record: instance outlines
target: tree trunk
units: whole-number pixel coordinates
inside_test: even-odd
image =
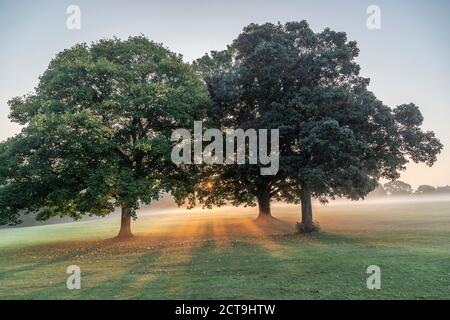
[[[300,195],[301,205],[301,215],[302,213],[301,227],[303,232],[308,233],[314,231],[315,229],[313,222],[312,214],[312,210],[311,193],[307,186],[306,185],[302,183],[300,187],[301,187]]]
[[[270,197],[269,193],[263,193],[259,195],[258,194],[257,200],[258,198],[258,204],[259,210],[258,219],[261,218],[272,218],[271,214],[270,203],[271,198]]]
[[[128,238],[133,237],[133,235],[131,231],[131,208],[126,207],[122,207],[121,218],[121,223],[120,230],[117,236],[117,238]]]

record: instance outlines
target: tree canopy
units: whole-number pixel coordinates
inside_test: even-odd
[[[183,63],[181,57],[142,36],[137,36],[124,41],[117,39],[101,40],[91,45],[79,44],[58,54],[50,63],[34,93],[9,100],[11,120],[24,125],[21,133],[0,144],[0,224],[19,224],[21,213],[35,212],[38,219],[67,215],[76,219],[86,214],[103,216],[113,211],[115,207],[122,207],[122,223],[120,235],[131,236],[130,221],[140,203],[148,203],[159,198],[162,192],[170,192],[178,199],[182,199],[190,190],[193,177],[186,168],[174,164],[170,157],[172,145],[170,138],[172,131],[177,128],[192,125],[193,121],[203,119],[205,108],[209,102],[208,93],[204,84],[190,65]]]
[[[213,102],[210,113],[216,121],[226,127],[251,128],[280,128],[280,170],[276,176],[268,177],[260,176],[253,166],[246,165],[224,168],[216,167],[216,183],[210,192],[204,191],[204,202],[220,203],[225,197],[235,203],[254,204],[265,191],[269,198],[281,199],[287,202],[302,202],[302,223],[299,227],[304,231],[314,230],[312,218],[311,196],[324,202],[335,197],[362,198],[376,187],[380,178],[397,179],[409,159],[432,165],[443,146],[431,131],[423,132],[421,128],[423,118],[417,106],[411,103],[391,108],[382,103],[368,88],[369,79],[359,76],[360,67],[355,60],[359,53],[356,42],[347,40],[346,34],[328,29],[318,33],[313,32],[305,21],[282,24],[249,24],[226,50],[205,55],[195,63],[202,72]]]

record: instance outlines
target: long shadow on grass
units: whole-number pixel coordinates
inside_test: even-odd
[[[44,258],[39,261],[20,267],[12,268],[8,270],[0,272],[0,280],[4,279],[13,275],[17,273],[24,272],[32,271],[42,267],[48,266],[54,264],[61,263],[65,261],[72,260],[80,256],[88,254],[100,248],[103,249],[115,243],[115,239],[108,239],[96,243],[96,244],[86,247],[82,247],[72,248],[72,251],[70,253],[61,255],[51,259],[44,259]],[[42,245],[43,250],[50,250]],[[40,246],[32,249],[39,249]]]
[[[324,232],[310,236],[290,234],[251,238],[251,236],[238,239],[232,236],[219,241],[214,238],[214,225],[210,221],[202,225],[199,234],[202,240],[192,241],[191,245],[185,248],[174,245],[168,247],[163,236],[160,240],[161,245],[143,254],[126,266],[126,270],[104,277],[92,287],[88,281],[94,281],[94,275],[84,278],[82,290],[71,296],[61,285],[25,296],[29,299],[47,297],[73,297],[85,299],[114,298],[151,299],[287,299],[348,298],[398,298],[441,297],[445,295],[443,282],[438,283],[435,277],[430,271],[437,275],[448,275],[450,263],[441,252],[413,251],[409,248],[376,244],[360,235],[354,237]],[[368,291],[366,287],[366,267],[371,264],[379,264],[386,276],[381,292]],[[409,280],[415,278],[420,280],[420,284],[414,284]],[[179,259],[179,254],[184,254],[186,259]],[[415,292],[423,291],[419,297]],[[231,230],[225,234],[232,234]]]
[[[132,298],[138,288],[139,283],[144,279],[148,277],[153,277],[157,271],[153,267],[158,258],[162,255],[164,249],[162,246],[157,248],[153,248],[146,254],[139,257],[127,267],[127,270],[116,275],[109,276],[104,280],[93,286],[90,285],[89,278],[85,280],[86,285],[80,294],[80,298],[85,299],[113,299],[117,298],[126,299]]]
[[[3,273],[3,277],[13,274],[32,271],[40,268],[44,268],[52,265],[56,265],[61,263],[66,262],[67,266],[71,264],[78,264],[75,260],[81,256],[85,256],[99,250],[106,250],[109,248],[114,248],[119,242],[115,239],[106,239],[88,247],[83,247],[71,248],[72,252],[55,258],[36,263],[31,266],[26,266],[7,271]],[[84,293],[84,286],[87,278],[88,279],[96,273],[82,268],[82,290],[75,290],[71,291],[66,288],[66,280],[69,275],[65,274],[65,268],[61,268],[60,272],[63,276],[52,285],[25,295],[23,295],[19,298],[26,299],[47,299],[76,298]],[[42,284],[46,284],[48,279],[42,279]],[[85,262],[79,261],[78,265],[82,266]],[[94,255],[93,259],[98,259],[100,258]],[[55,268],[52,272],[58,272]],[[40,281],[36,284],[40,285]]]
[[[241,240],[235,240],[229,237],[226,239],[214,237],[214,221],[203,224],[202,238],[207,240],[198,241],[196,247],[190,248],[189,261],[176,265],[172,265],[169,272],[159,273],[158,277],[152,279],[142,286],[142,290],[132,298],[141,299],[212,299],[216,298],[227,299],[250,298],[276,298],[273,293],[281,293],[284,289],[276,284],[282,280],[285,274],[283,267],[276,258],[272,256],[259,244]]]
[[[85,285],[79,293],[77,298],[86,299],[131,299],[154,298],[166,297],[174,288],[177,289],[180,284],[173,280],[177,275],[186,265],[190,263],[190,257],[186,262],[179,256],[189,254],[190,247],[198,242],[189,243],[186,247],[186,241],[180,242],[169,233],[166,234],[156,239],[160,245],[149,250],[132,261],[120,271],[113,274],[108,274],[105,279],[92,286],[90,282],[94,280],[94,275],[87,277],[82,281]],[[124,258],[118,255],[119,260]]]
[[[212,239],[204,241],[190,253],[191,262],[178,267],[175,272],[163,274],[149,282],[135,298],[211,299],[309,299],[350,298],[354,299],[420,297],[416,292],[423,291],[423,297],[443,296],[445,286],[441,283],[437,289],[437,275],[445,275],[450,261],[444,262],[442,253],[420,252],[412,252],[405,248],[379,246],[363,239],[324,233],[313,236],[269,237],[269,246],[266,239],[250,239],[238,240],[228,239],[226,243]],[[385,274],[384,289],[380,291],[369,291],[366,286],[366,267],[371,264],[379,264]],[[415,277],[423,281],[415,283],[407,281]],[[429,275],[430,267],[436,275]],[[279,245],[271,246],[270,242],[274,242]],[[276,254],[271,250],[279,250]]]
[[[159,257],[158,261],[154,261],[153,266],[146,266],[156,268],[154,272],[154,277],[142,282],[132,297],[134,299],[168,299],[166,298],[176,299],[185,298],[185,286],[190,276],[194,264],[195,266],[195,252],[206,243],[207,244],[213,243],[212,237],[214,232],[214,228],[212,222],[206,222],[197,226],[197,239],[192,237],[190,245],[183,247],[178,247],[166,248],[165,252]]]

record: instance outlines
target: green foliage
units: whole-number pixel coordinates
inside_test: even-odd
[[[250,165],[242,166],[209,168],[207,178],[216,177],[213,190],[202,189],[203,202],[221,204],[224,198],[235,203],[254,204],[255,198],[265,193],[271,197],[289,202],[298,202],[301,187],[310,190],[313,196],[325,202],[328,197],[362,198],[377,187],[380,178],[395,180],[410,158],[415,162],[423,162],[431,166],[436,160],[436,156],[443,147],[432,131],[425,132],[421,130],[423,118],[417,106],[410,104],[401,105],[393,109],[385,105],[367,89],[370,80],[359,76],[360,67],[355,60],[359,52],[356,42],[347,40],[346,34],[328,29],[315,34],[305,21],[280,24],[248,25],[227,50],[206,55],[196,61],[196,66],[203,74],[213,102],[210,113],[213,120],[224,127],[280,129],[280,170],[276,176],[268,177],[260,176],[258,168]]]
[[[140,36],[123,41],[116,39],[102,40],[89,46],[83,44],[77,45],[58,54],[50,63],[34,93],[23,97],[17,97],[10,100],[10,119],[25,126],[22,132],[0,145],[0,224],[17,224],[21,212],[36,212],[38,219],[68,215],[76,219],[85,214],[104,216],[109,213],[117,206],[131,207],[133,215],[140,203],[149,203],[158,198],[162,192],[173,192],[179,201],[190,190],[191,176],[186,168],[176,167],[169,158],[172,145],[170,138],[173,129],[192,125],[193,121],[202,119],[209,100],[205,86],[191,66],[182,62],[181,57],[169,51],[161,45]]]

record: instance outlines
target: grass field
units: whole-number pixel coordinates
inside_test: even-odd
[[[274,206],[273,213],[279,220],[276,224],[258,223],[254,221],[255,208],[225,208],[208,212],[175,210],[156,214],[142,214],[133,225],[135,239],[125,242],[116,242],[112,238],[118,230],[119,218],[115,217],[92,221],[0,230],[0,299],[380,299],[450,299],[450,201],[417,201],[405,202],[341,204],[316,207],[316,220],[321,224],[322,232],[311,236],[294,235],[294,225],[298,218],[298,208],[291,206]],[[82,276],[82,290],[67,290],[66,285],[66,268],[70,265],[79,265]],[[381,290],[368,290],[366,286],[366,268],[373,264],[381,267]]]

